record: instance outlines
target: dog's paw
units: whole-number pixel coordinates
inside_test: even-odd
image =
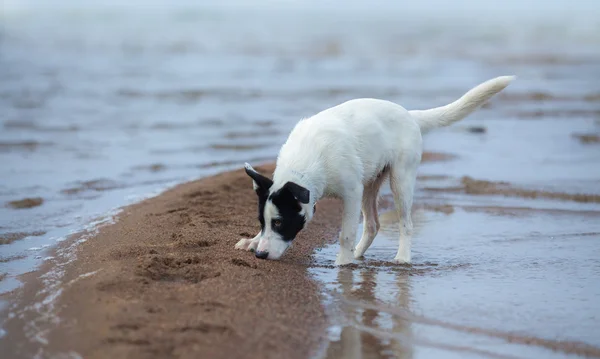
[[[258,241],[253,239],[247,238],[243,238],[235,245],[235,249],[242,250],[252,251],[256,250],[256,249],[258,245]]]
[[[252,240],[249,245],[247,250],[253,252],[255,252],[258,246],[259,242],[259,240]]]
[[[393,260],[394,263],[399,264],[411,264],[411,260],[410,255],[406,256],[396,256]]]
[[[354,263],[354,261],[351,257],[350,259],[336,259],[335,264],[335,266],[342,266],[352,264]]]
[[[364,259],[364,254],[356,253],[355,251],[354,255],[354,259],[357,260],[364,260],[365,258]]]
[[[364,253],[366,252],[366,248],[364,248],[359,244],[355,249],[353,254],[355,259],[360,259],[364,257]]]
[[[337,257],[335,263],[336,266],[341,266],[351,264],[354,262],[354,257],[352,253],[351,252],[349,253],[339,253]]]

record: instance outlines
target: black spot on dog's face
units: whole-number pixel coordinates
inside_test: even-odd
[[[288,242],[293,240],[296,236],[304,227],[306,221],[305,217],[301,212],[302,209],[300,204],[294,195],[287,188],[283,188],[269,195],[269,199],[277,209],[280,217],[271,219],[271,223],[265,225],[270,225],[272,230],[280,235],[283,240]]]
[[[262,191],[259,187],[256,191],[258,198],[258,219],[260,223],[261,227],[261,232],[264,233],[265,229],[265,224],[264,211],[267,199],[268,199],[268,191]]]
[[[269,192],[269,188],[272,186],[273,182],[272,180],[262,175],[257,172],[247,163],[245,167],[245,172],[252,178],[254,185],[255,191],[258,197],[258,217],[261,227],[261,232],[264,233],[265,227],[264,209],[268,198]]]
[[[272,180],[260,174],[247,163],[245,163],[245,172],[252,178],[255,191],[258,197],[258,217],[261,227],[261,232],[264,236],[267,228],[271,230],[285,243],[290,242],[295,238],[298,232],[303,229],[306,222],[305,214],[302,214],[302,208],[301,204],[308,204],[310,200],[310,191],[307,189],[293,182],[288,182],[280,189],[270,194],[270,189],[273,184]],[[272,208],[267,206],[268,200],[277,210],[276,217],[266,216],[265,211]],[[277,240],[272,237],[271,241]],[[283,251],[277,255],[280,256]]]

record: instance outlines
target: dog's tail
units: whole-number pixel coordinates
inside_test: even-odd
[[[469,91],[456,101],[448,105],[427,110],[414,110],[409,112],[416,120],[420,127],[423,134],[433,129],[450,125],[461,120],[473,112],[494,95],[502,90],[517,77],[513,76],[502,76],[487,81],[478,85]]]

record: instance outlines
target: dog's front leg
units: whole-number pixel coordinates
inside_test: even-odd
[[[340,235],[340,249],[335,264],[338,265],[343,265],[352,263],[354,259],[353,250],[354,252],[354,245],[358,228],[358,222],[360,213],[362,193],[362,187],[344,196],[342,227]]]
[[[262,231],[261,231],[253,238],[241,238],[235,246],[235,249],[238,249],[252,251],[256,250]]]

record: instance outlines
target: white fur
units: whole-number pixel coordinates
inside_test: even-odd
[[[279,234],[272,230],[271,225],[266,225],[263,234],[258,243],[257,252],[268,252],[268,256],[267,259],[279,259],[287,249],[290,243],[283,240]],[[280,216],[276,206],[270,201],[266,202],[264,214],[265,223],[269,224],[273,221],[271,220],[280,218]]]
[[[422,152],[422,134],[438,127],[447,126],[462,119],[474,111],[494,95],[502,90],[513,80],[514,76],[503,76],[484,82],[469,91],[457,101],[445,106],[423,111],[408,111],[399,105],[388,101],[367,98],[351,100],[323,111],[298,123],[280,150],[270,192],[278,191],[289,180],[310,190],[310,202],[302,205],[308,223],[313,217],[313,205],[320,199],[329,195],[343,199],[343,213],[339,252],[335,262],[340,265],[349,263],[362,256],[371,244],[379,229],[377,214],[377,199],[381,183],[389,177],[392,190],[401,225],[398,251],[393,261],[399,263],[411,263],[411,236],[412,232],[411,211],[416,175]],[[361,210],[365,224],[362,238],[354,250],[354,244]],[[244,247],[245,241],[251,245],[260,235],[251,240],[241,240],[236,246]]]
[[[235,249],[238,249],[252,251],[256,251],[256,249],[260,240],[262,232],[260,232],[253,238],[243,238],[237,242],[236,246],[235,244]]]

